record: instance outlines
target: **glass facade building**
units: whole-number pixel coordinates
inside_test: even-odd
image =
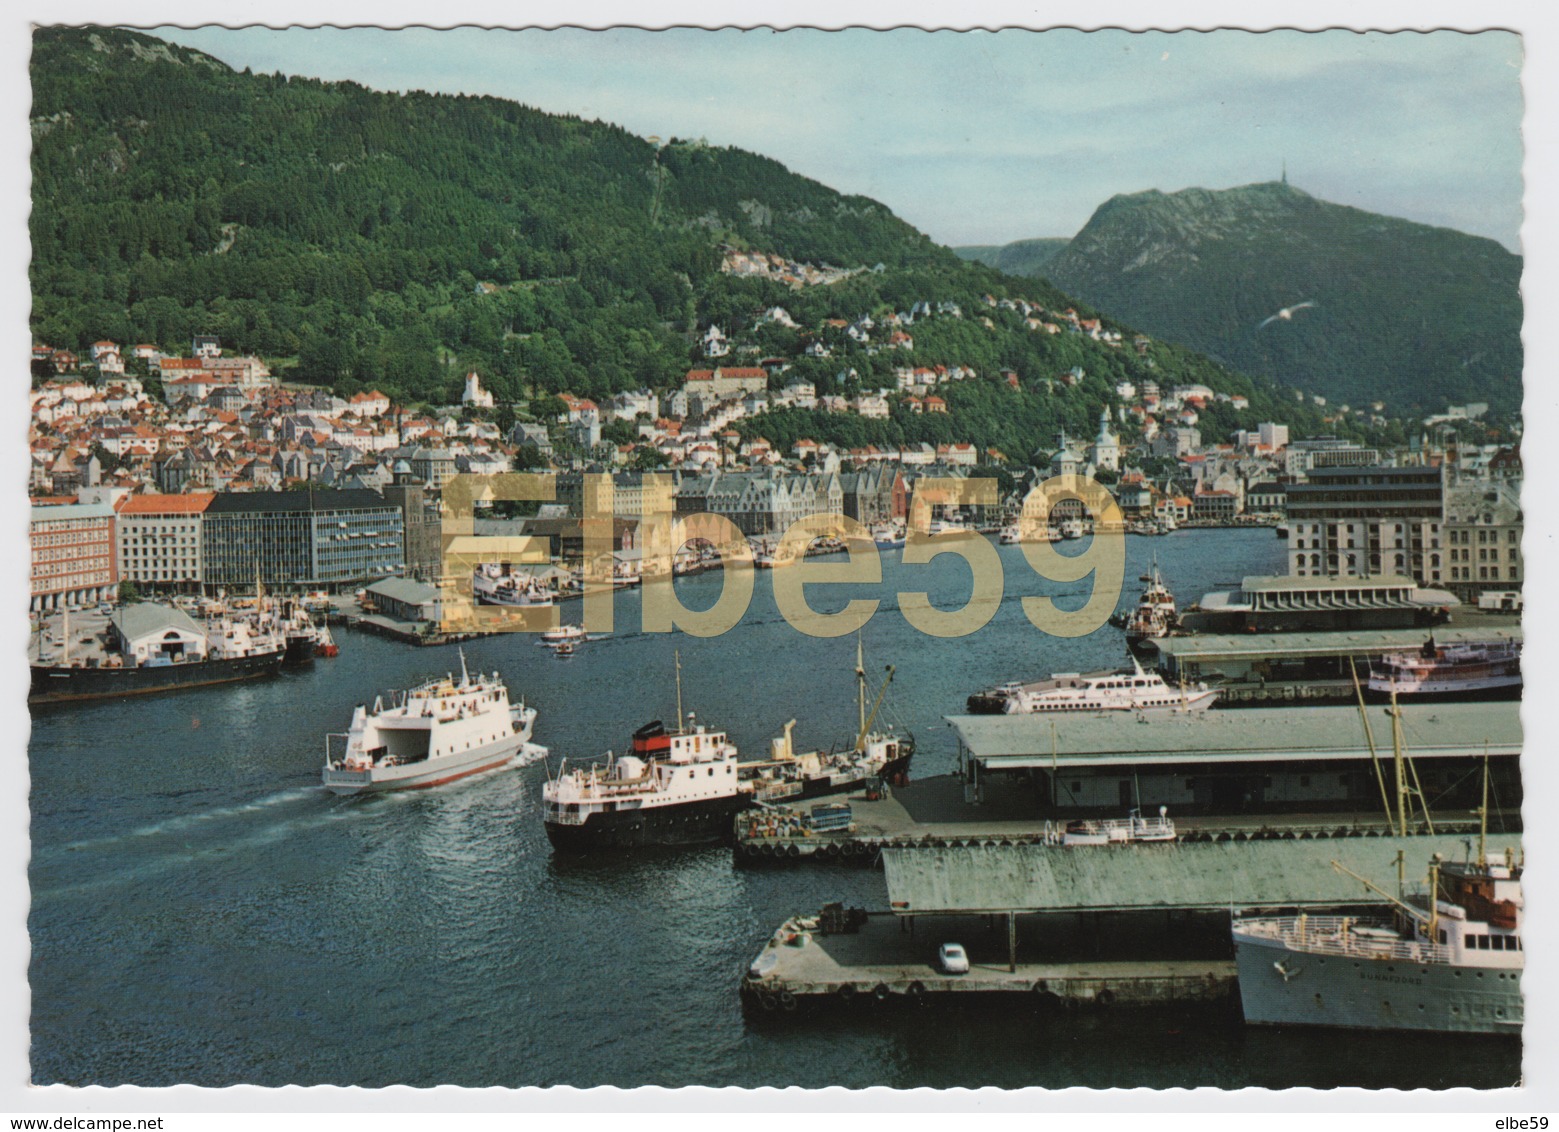
[[[370,490],[315,491],[219,493],[204,515],[201,549],[206,586],[252,587],[257,574],[267,586],[300,586],[328,588],[391,576],[405,570],[404,529],[401,508]]]

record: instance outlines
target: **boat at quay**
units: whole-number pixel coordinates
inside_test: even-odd
[[[791,735],[796,720],[785,723],[782,735],[772,740],[769,760],[740,764],[740,778],[753,784],[756,800],[767,803],[800,800],[855,790],[875,777],[897,785],[908,781],[909,768],[916,747],[913,734],[898,734],[891,728],[882,732],[873,729],[896,670],[889,665],[882,686],[868,711],[866,676],[861,642],[858,637],[855,673],[858,693],[858,727],[850,746],[843,750],[796,754]]]
[[[1520,642],[1510,639],[1441,645],[1431,636],[1419,650],[1387,653],[1370,666],[1367,688],[1374,693],[1416,698],[1519,698],[1523,684]]]
[[[498,673],[470,675],[462,652],[460,680],[451,675],[422,683],[396,696],[390,706],[377,699],[371,711],[362,703],[355,708],[349,731],[327,735],[323,786],[335,794],[360,794],[436,786],[504,765],[519,756],[530,762],[544,757],[545,750],[528,745],[537,713],[522,702],[511,706],[507,689]],[[331,740],[341,740],[344,749],[337,753]]]
[[[1131,711],[1136,713],[1197,712],[1212,706],[1221,692],[1203,683],[1178,687],[1168,684],[1157,671],[1145,671],[1134,658],[1132,669],[1091,673],[1057,673],[1046,679],[1030,683],[1008,683],[973,694],[967,700],[968,711],[975,714],[1011,714],[1069,712]]]
[[[1244,1018],[1253,1024],[1492,1034],[1519,1032],[1524,1017],[1520,981],[1524,965],[1522,871],[1510,850],[1501,864],[1483,858],[1468,863],[1433,862],[1426,895],[1399,899],[1365,881],[1386,902],[1370,915],[1309,915],[1236,917],[1232,928]]]
[[[255,679],[276,674],[287,660],[287,642],[280,628],[249,619],[224,617],[202,626],[179,609],[145,601],[124,607],[111,616],[107,632],[115,651],[72,656],[69,617],[66,613],[59,661],[43,659],[30,665],[29,704],[43,704],[149,694]]]

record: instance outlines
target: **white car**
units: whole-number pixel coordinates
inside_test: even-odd
[[[938,965],[943,972],[952,975],[967,974],[970,970],[970,962],[964,949],[961,945],[954,943],[945,943],[938,948]]]

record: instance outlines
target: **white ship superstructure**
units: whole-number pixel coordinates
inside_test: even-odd
[[[523,703],[511,705],[505,684],[497,673],[470,675],[462,657],[462,676],[432,680],[397,695],[391,705],[376,699],[371,711],[364,705],[356,706],[348,732],[327,736],[323,784],[333,792],[343,794],[430,787],[504,765],[519,756],[530,762],[546,753],[529,742],[537,712]]]
[[[1445,696],[1487,694],[1503,690],[1517,690],[1522,686],[1521,645],[1512,639],[1480,642],[1469,642],[1440,646],[1431,638],[1418,650],[1387,654],[1370,667],[1368,686],[1373,691],[1394,693],[1400,696]]]
[[[1219,691],[1202,683],[1180,686],[1169,685],[1157,671],[1146,671],[1134,661],[1132,670],[1088,674],[1058,673],[1046,680],[1022,685],[1005,685],[985,695],[999,695],[1004,702],[1003,711],[1008,714],[1054,712],[1132,711],[1142,713],[1205,710],[1218,698]]]
[[[1379,913],[1362,916],[1318,915],[1236,917],[1232,926],[1244,1017],[1249,1023],[1474,1033],[1518,1033],[1524,1018],[1520,979],[1524,965],[1522,871],[1508,851],[1504,862],[1438,863],[1432,866],[1428,891],[1420,898],[1395,899],[1369,885],[1389,901]]]

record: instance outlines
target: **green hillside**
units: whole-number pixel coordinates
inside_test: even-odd
[[[1169,337],[1222,359],[1236,368],[1353,405],[1381,400],[1399,412],[1424,413],[1469,400],[1486,401],[1502,412],[1518,412],[1521,398],[1521,259],[1490,240],[1320,201],[1284,182],[1219,191],[1148,192],[1116,197],[1102,206],[1045,272],[1055,283],[1155,335]],[[1313,305],[1263,325],[1269,316],[1307,301]]]
[[[969,261],[981,263],[1011,275],[1029,277],[1040,277],[1050,262],[1070,244],[1070,237],[1024,239],[1001,245],[975,245],[952,248],[959,257]]]
[[[285,375],[351,392],[371,384],[398,398],[452,400],[465,369],[478,368],[501,399],[565,390],[599,397],[633,386],[671,387],[700,358],[698,336],[713,322],[732,336],[731,365],[788,356],[825,391],[846,370],[891,383],[892,366],[964,363],[995,385],[1004,367],[1018,374],[1023,387],[1003,410],[987,395],[961,394],[948,423],[912,424],[1002,446],[1012,456],[1053,437],[1056,426],[1085,427],[1112,398],[1115,380],[1196,381],[1251,397],[1249,416],[1314,422],[1315,413],[1200,355],[1159,342],[1136,350],[1127,326],[1124,345],[1034,331],[1018,313],[989,302],[1019,296],[1054,311],[1096,312],[1040,280],[1023,280],[959,259],[870,199],[842,195],[756,154],[674,140],[659,148],[621,129],[490,98],[373,92],[359,85],[236,72],[212,58],[137,33],[91,28],[36,31],[33,61],[33,331],[38,341],[79,350],[100,337],[186,351],[192,334],[218,334],[225,347],[292,363]],[[919,302],[957,302],[965,316],[917,320],[913,351],[879,351],[840,339],[828,360],[799,356],[828,320],[906,311]],[[775,279],[722,273],[725,249],[747,250],[855,271],[841,282],[794,289]],[[785,306],[801,329],[754,325],[757,314]],[[1063,395],[1051,391],[1054,375],[1078,366],[1088,379]],[[851,429],[840,414],[814,431]]]

